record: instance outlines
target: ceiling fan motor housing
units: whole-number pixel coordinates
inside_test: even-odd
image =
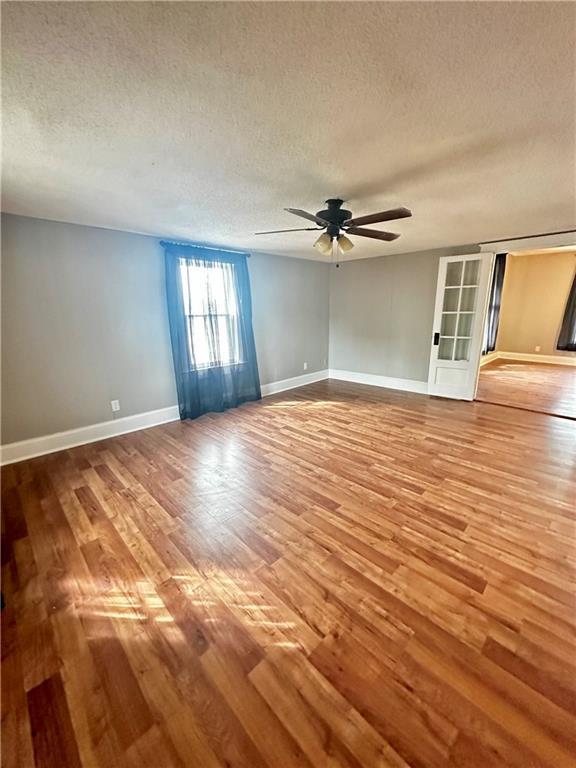
[[[344,202],[342,199],[336,198],[334,199],[329,199],[325,201],[328,207],[327,209],[317,212],[317,216],[330,223],[326,230],[329,235],[333,238],[337,238],[344,222],[352,218],[351,211],[340,208]]]

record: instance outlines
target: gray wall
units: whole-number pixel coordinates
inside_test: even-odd
[[[261,383],[267,383],[305,374],[303,364],[308,363],[307,373],[324,369],[328,366],[329,310],[329,266],[319,262],[267,255],[253,254],[249,260],[253,305],[253,320]]]
[[[2,222],[2,444],[105,421],[111,418],[110,399],[120,399],[123,416],[170,406],[176,402],[163,287],[162,251],[155,239],[131,234],[7,215]]]
[[[163,253],[157,239],[127,233],[8,215],[2,218],[2,444],[110,420],[110,399],[121,400],[121,417],[174,405],[176,401],[164,291]],[[336,269],[317,262],[256,254],[249,260],[253,300],[254,329],[262,384],[303,374],[306,361],[310,372],[329,368],[424,381],[427,377],[439,256],[478,251],[476,246],[467,246],[349,262]]]
[[[2,444],[110,420],[110,399],[120,399],[122,417],[176,404],[165,300],[162,250],[157,239],[127,233],[9,215],[2,215]],[[308,361],[308,372],[324,368],[328,355],[328,266],[299,260],[257,255],[250,260],[256,342],[262,383],[303,374],[303,362]]]
[[[439,258],[443,256],[478,252],[478,246],[464,245],[459,247],[347,262],[330,272],[330,368],[422,381],[427,381]]]

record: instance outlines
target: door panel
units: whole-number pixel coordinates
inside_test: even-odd
[[[481,350],[482,334],[487,302],[489,280],[494,258],[492,252],[440,258],[429,374],[429,394],[472,400],[475,394]]]

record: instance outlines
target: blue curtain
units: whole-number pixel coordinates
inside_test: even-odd
[[[165,252],[166,288],[172,349],[180,413],[181,419],[195,418],[207,412],[220,411],[261,398],[260,386],[252,323],[251,293],[246,255],[227,251],[162,242]]]
[[[498,330],[504,279],[506,264],[506,253],[501,253],[496,255],[491,288],[486,322],[484,330],[484,335],[482,349],[482,355],[486,355],[490,352],[495,350]]]
[[[568,298],[558,339],[557,346],[557,350],[568,351],[576,351],[576,274],[575,274]]]

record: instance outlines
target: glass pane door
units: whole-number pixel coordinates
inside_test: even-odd
[[[480,258],[448,262],[446,270],[446,277],[444,290],[438,356],[438,360],[469,361],[471,336],[476,308],[478,285],[480,270]]]

